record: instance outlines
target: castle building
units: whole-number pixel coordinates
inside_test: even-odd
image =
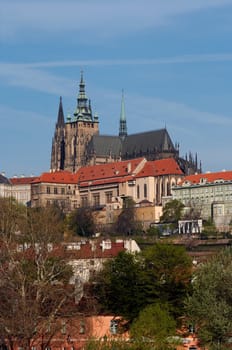
[[[100,135],[99,130],[99,121],[97,116],[93,115],[90,101],[86,95],[85,90],[85,84],[82,72],[79,87],[79,91],[77,99],[77,106],[72,117],[68,115],[65,121],[61,97],[60,100],[56,125],[54,135],[52,142],[51,163],[51,171],[65,170],[75,172],[80,168],[84,166],[102,164],[118,161],[128,160],[143,157],[150,161],[155,160],[169,158],[174,158],[178,163],[185,175],[199,171],[197,156],[194,158],[191,154],[184,159],[179,156],[179,144],[174,145],[166,128],[162,129],[128,135],[125,111],[124,93],[122,94],[121,111],[118,135],[113,136],[107,135]]]
[[[186,212],[194,211],[198,218],[205,220],[212,220],[215,224],[218,230],[224,232],[228,232],[230,229],[232,214],[232,171],[220,171],[222,172],[205,173],[190,175],[185,177],[175,185],[172,186],[172,198],[181,201],[185,206]]]

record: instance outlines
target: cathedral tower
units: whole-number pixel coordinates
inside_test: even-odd
[[[86,147],[93,135],[99,133],[99,124],[97,115],[93,117],[90,101],[85,93],[85,84],[83,78],[83,74],[81,71],[81,78],[79,86],[79,92],[77,98],[77,106],[73,114],[73,119],[68,115],[66,123],[64,120],[62,104],[62,100],[60,98],[60,104],[56,126],[52,145],[51,168],[52,171],[57,170],[68,170],[74,172],[82,166],[86,165]]]

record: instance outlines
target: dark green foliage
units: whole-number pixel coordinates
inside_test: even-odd
[[[90,237],[94,235],[95,231],[95,225],[93,216],[93,212],[91,208],[82,207],[77,209],[73,212],[70,215],[68,222],[69,229],[73,230],[73,232],[77,235],[85,237]]]
[[[160,218],[160,221],[164,223],[173,223],[174,226],[172,227],[177,227],[178,220],[180,220],[182,215],[182,213],[184,206],[180,201],[175,199],[166,203],[163,210],[163,214]]]
[[[202,236],[206,238],[212,237],[216,237],[218,233],[218,232],[214,223],[210,218],[209,220],[205,220],[203,223],[203,225]]]
[[[190,285],[191,267],[191,261],[183,248],[165,244],[155,244],[153,247],[140,254],[134,255],[127,253],[120,253],[114,260],[107,262],[103,271],[98,275],[96,292],[99,300],[105,311],[110,312],[116,315],[121,315],[131,321],[136,318],[141,310],[148,305],[152,304],[159,301],[168,305],[170,311],[174,317],[178,317],[182,310],[183,302]]]
[[[189,290],[192,272],[192,263],[184,248],[180,246],[169,244],[156,243],[156,244],[146,250],[142,253],[144,264],[144,268],[148,278],[149,288],[152,293],[157,295],[159,300],[169,305],[169,307],[175,317],[180,316],[183,310],[183,302]]]
[[[187,313],[192,323],[194,323],[198,331],[198,335],[203,343],[210,349],[217,345],[223,346],[231,335],[232,329],[232,257],[232,252],[231,248],[227,248],[196,270],[193,281],[193,291],[192,296],[188,297],[186,305]]]
[[[146,233],[147,235],[155,238],[159,238],[161,234],[159,227],[151,227],[147,229]]]
[[[103,303],[104,309],[109,312],[113,312],[115,315],[119,314],[129,320],[137,316],[140,310],[145,304],[143,285],[144,287],[143,274],[139,261],[137,261],[136,257],[128,253],[122,252],[113,260],[109,261],[105,264],[104,270],[99,274],[96,287],[96,292],[98,296],[100,303]]]

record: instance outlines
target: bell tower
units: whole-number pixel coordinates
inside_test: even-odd
[[[86,166],[86,147],[90,140],[94,134],[99,134],[99,123],[97,115],[93,117],[90,99],[86,96],[85,89],[85,83],[83,77],[83,73],[82,71],[79,86],[79,92],[77,98],[77,105],[72,117],[68,116],[65,123],[62,104],[62,100],[60,98],[60,103],[57,122],[53,139],[52,146],[51,166],[51,170],[66,170],[74,172],[82,166]]]

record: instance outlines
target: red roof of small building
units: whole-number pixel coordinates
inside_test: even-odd
[[[31,184],[36,179],[38,178],[36,177],[13,177],[15,178],[10,178],[10,181],[12,185],[24,185]]]
[[[180,185],[181,185],[186,182],[188,182],[192,184],[196,184],[200,183],[201,179],[205,179],[207,182],[208,183],[212,183],[217,180],[232,181],[232,171],[220,171],[222,172],[207,173],[203,173],[191,175],[184,177],[179,184]]]
[[[183,175],[183,173],[178,164],[174,158],[168,158],[166,159],[156,160],[152,161],[148,161],[144,166],[142,170],[135,176],[136,178],[141,177],[154,176],[169,175]]]
[[[123,241],[121,242],[115,242],[109,241],[109,244],[107,248],[107,245],[103,242],[105,241],[92,242],[92,243],[88,241],[80,244],[80,248],[78,249],[66,249],[66,254],[67,254],[69,258],[76,259],[84,259],[105,258],[111,258],[115,257],[120,253],[118,252],[126,251]]]
[[[72,184],[76,184],[78,179],[78,177],[77,173],[72,173],[68,171],[56,171],[54,172],[45,172],[43,173],[32,182],[35,183],[55,183]]]

